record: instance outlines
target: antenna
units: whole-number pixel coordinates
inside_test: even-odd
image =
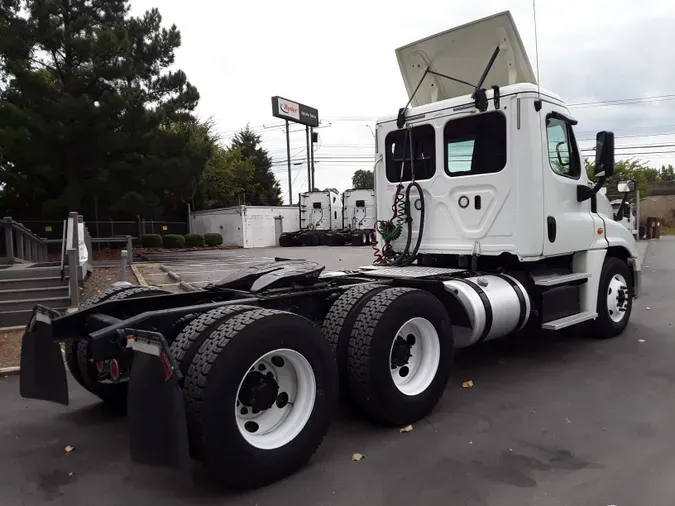
[[[540,69],[539,62],[538,43],[537,26],[536,11],[536,0],[532,0],[533,10],[534,25],[535,35],[535,52],[537,71],[538,96],[539,100],[541,96],[540,90],[541,88],[540,77]]]

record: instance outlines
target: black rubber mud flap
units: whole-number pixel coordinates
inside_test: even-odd
[[[59,344],[53,340],[53,334],[52,319],[59,317],[59,313],[43,306],[36,306],[26,329],[22,340],[20,364],[20,395],[25,398],[38,399],[68,405],[69,401],[68,390],[64,361]]]
[[[130,448],[131,458],[134,463],[153,466],[176,468],[188,471],[191,465],[188,442],[187,426],[183,393],[180,384],[181,374],[169,352],[166,342],[159,334],[149,332],[136,337],[136,341],[142,340],[143,352],[136,345],[129,382],[127,411],[130,436]]]

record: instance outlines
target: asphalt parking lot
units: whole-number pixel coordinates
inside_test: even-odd
[[[107,415],[96,400],[72,382],[69,408],[20,398],[17,377],[0,379],[0,506],[44,504],[55,505],[113,504],[212,505],[481,505],[668,506],[675,496],[675,357],[673,293],[675,286],[675,239],[666,237],[652,242],[643,264],[643,296],[636,301],[630,325],[622,336],[604,342],[582,335],[544,336],[534,343],[499,342],[458,353],[456,368],[445,395],[433,413],[407,433],[373,426],[345,408],[308,466],[290,478],[260,490],[242,494],[226,493],[205,482],[201,469],[194,470],[195,485],[178,479],[170,472],[133,467],[129,461],[125,420]],[[354,451],[367,456],[358,463],[350,460]],[[462,381],[473,380],[474,388],[461,388]],[[69,454],[64,451],[66,444],[75,447]]]

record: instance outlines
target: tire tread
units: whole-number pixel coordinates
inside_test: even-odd
[[[212,369],[218,357],[232,339],[249,325],[264,318],[286,312],[270,309],[253,309],[232,316],[216,327],[204,341],[190,363],[184,381],[184,387],[188,428],[194,455],[201,456],[204,443],[203,418],[202,413],[205,400],[205,392]]]
[[[385,290],[372,297],[361,311],[353,328],[348,349],[348,371],[351,390],[356,401],[369,415],[377,419],[382,417],[371,400],[376,395],[370,378],[369,364],[371,360],[370,351],[370,343],[374,336],[376,328],[385,312],[392,303],[401,296],[415,290],[407,287],[398,287]]]
[[[182,373],[186,374],[192,358],[199,348],[204,340],[217,328],[219,323],[223,323],[223,319],[228,318],[249,310],[256,309],[256,306],[234,305],[229,305],[211,310],[198,316],[185,326],[171,345],[170,351],[178,363]]]

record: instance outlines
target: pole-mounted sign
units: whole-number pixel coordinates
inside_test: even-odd
[[[315,127],[319,126],[319,114],[317,109],[277,96],[272,97],[273,116],[305,125],[311,127]]]
[[[313,128],[319,126],[319,115],[318,110],[300,103],[296,102],[277,96],[272,96],[272,116],[285,120],[286,124],[286,135],[289,196],[289,202],[292,206],[291,156],[290,150],[289,121],[305,125],[306,129],[307,154],[308,188],[309,192],[314,189],[313,150]]]

